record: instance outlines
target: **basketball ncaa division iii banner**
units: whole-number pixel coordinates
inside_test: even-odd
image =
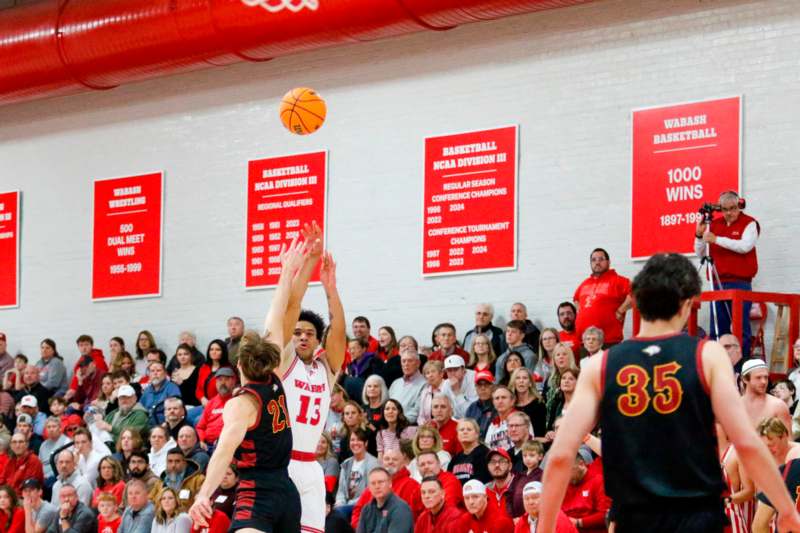
[[[700,217],[698,209],[704,202],[717,203],[720,193],[730,190],[739,192],[741,171],[741,96],[633,110],[632,115],[632,210],[631,255],[633,259],[645,259],[659,252],[693,253],[694,228]]]
[[[20,201],[21,193],[18,191],[0,192],[0,309],[19,307],[20,225]]]

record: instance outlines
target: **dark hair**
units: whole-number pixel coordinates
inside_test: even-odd
[[[123,369],[120,369],[118,370],[113,371],[109,374],[112,380],[122,378],[129,382],[131,378],[129,372]]]
[[[437,476],[426,476],[420,481],[420,485],[423,483],[428,482],[432,482],[436,483],[439,487],[440,489],[444,489],[442,483]]]
[[[369,439],[369,435],[367,431],[361,427],[357,427],[349,432],[348,443],[349,447],[349,439],[354,435],[361,441],[366,443]]]
[[[323,318],[317,313],[310,310],[302,309],[298,318],[298,321],[304,321],[312,324],[315,330],[317,340],[321,342],[325,328],[325,323]]]
[[[186,456],[185,454],[181,448],[176,446],[167,451],[167,456],[172,455],[181,455],[185,460]]]
[[[402,405],[399,401],[389,398],[386,401],[381,409],[381,419],[379,423],[379,429],[388,429],[389,425],[385,418],[384,412],[386,407],[390,402],[395,406],[398,411],[395,434],[399,440],[402,432],[411,424],[405,416]]]
[[[791,393],[793,397],[796,393],[796,388],[794,384],[791,380],[787,379],[784,379],[777,381],[773,387],[773,388],[779,384],[785,384],[788,389]]]
[[[366,340],[361,338],[355,337],[348,340],[348,344],[351,343],[357,343],[361,348],[366,349],[368,348],[369,344],[370,343]]]
[[[504,369],[507,373],[507,367],[508,363],[511,358],[511,356],[515,356],[519,359],[522,364],[523,368],[525,366],[525,362],[524,358],[520,352],[516,351],[510,351],[508,354],[504,363]]]
[[[19,507],[19,500],[17,495],[14,489],[9,485],[0,485],[0,492],[6,492],[11,500],[11,508],[6,523],[3,528],[4,531],[8,531],[14,517],[14,513],[15,509]]]
[[[210,354],[210,348],[216,344],[221,350],[221,356],[219,362],[220,368],[228,366],[232,366],[229,359],[228,349],[226,344],[223,340],[219,339],[213,339],[208,345],[206,352],[205,364],[211,367],[213,363]]]
[[[149,468],[149,457],[147,453],[142,449],[137,449],[139,448],[135,449],[130,452],[130,456],[128,457],[128,461],[129,463],[131,458],[136,457],[142,459],[147,463]]]
[[[183,350],[188,352],[190,359],[190,364],[193,364],[194,351],[192,347],[186,343],[182,343],[177,346],[174,356],[174,357],[178,357],[177,356],[178,351]],[[176,363],[180,366],[179,362],[178,364],[176,358]]]
[[[557,315],[561,308],[565,307],[569,307],[573,310],[573,314],[577,314],[577,310],[575,306],[572,302],[567,301],[563,301],[565,302],[560,303],[557,308]]]
[[[159,360],[162,364],[166,366],[167,357],[163,350],[154,347],[150,349],[149,349],[147,353],[148,355],[154,353],[159,355]]]
[[[419,346],[417,341],[414,336],[408,335],[404,335],[404,336],[399,339],[398,339],[397,343],[398,347],[400,342],[406,339],[410,339],[413,343],[415,348],[415,352],[419,350]]]
[[[76,344],[78,344],[82,342],[88,342],[93,345],[94,345],[94,341],[92,337],[90,335],[86,334],[81,334],[76,340]]]
[[[74,442],[75,436],[80,435],[86,436],[89,441],[92,442],[92,435],[91,433],[88,429],[81,427],[77,429],[73,432],[73,434],[72,438]]]
[[[368,474],[368,477],[375,473],[382,473],[387,476],[387,477],[391,482],[392,476],[387,469],[381,466],[376,466],[371,469]]]
[[[240,342],[238,356],[238,364],[241,369],[242,374],[250,381],[261,382],[267,381],[280,362],[281,348],[275,344],[262,338],[257,332],[251,330],[245,332]]]
[[[58,358],[63,360],[63,358],[57,351],[56,342],[50,338],[46,338],[41,341],[41,344],[46,344],[52,348],[54,352],[54,357],[58,357]]]
[[[387,355],[391,355],[392,352],[398,347],[398,343],[394,329],[390,326],[380,326],[379,331],[382,329],[389,333],[390,337],[390,341],[388,346],[386,349]]]
[[[597,247],[590,254],[590,260],[592,255],[597,252],[602,252],[606,260],[610,260],[610,257],[608,253],[605,249]]]
[[[122,480],[124,476],[121,464],[113,457],[109,455],[100,460],[98,464],[98,475],[96,479],[98,488],[102,488],[108,483],[102,477],[101,472],[101,468],[104,462],[108,462],[112,466],[113,475],[112,479],[109,483],[113,485]]]
[[[413,443],[411,439],[401,439],[399,442],[399,448],[404,457],[410,461],[414,459],[415,457],[413,446]]]
[[[29,361],[27,356],[21,353],[19,353],[15,355],[14,359],[20,359],[24,361],[27,365],[28,361]]]
[[[524,321],[520,320],[510,320],[506,325],[506,329],[510,328],[515,329],[524,334],[526,331],[527,327]]]
[[[118,336],[115,336],[111,338],[110,341],[115,341],[120,344],[124,351],[125,346],[125,342],[124,339]]]
[[[369,320],[366,317],[362,316],[358,316],[353,319],[352,323],[361,322],[359,323],[363,323],[368,327],[366,328],[371,329],[371,325]]]
[[[650,258],[633,280],[632,289],[638,310],[644,319],[650,321],[670,319],[678,313],[681,303],[701,293],[701,281],[697,270],[685,256],[674,253],[658,254]]]
[[[446,327],[452,329],[455,336],[458,333],[455,327],[452,323],[446,322],[444,323],[440,323],[435,326],[432,332],[431,341],[432,339],[432,346],[437,347],[438,343],[436,339],[436,335],[441,328]],[[458,344],[458,341],[455,342]]]
[[[157,348],[153,334],[147,330],[141,330],[137,335],[135,344],[136,348],[136,358],[140,360],[146,358],[146,354],[139,346],[139,339],[143,334],[147,337],[150,344],[150,349]],[[166,358],[164,360],[166,363]]]

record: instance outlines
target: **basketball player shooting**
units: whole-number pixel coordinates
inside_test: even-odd
[[[552,533],[580,443],[599,421],[602,432],[603,466],[606,492],[613,500],[612,512],[618,533],[661,532],[702,533],[723,532],[722,494],[724,486],[718,455],[714,421],[718,420],[731,440],[749,475],[767,494],[778,513],[778,530],[800,532],[800,519],[769,452],[752,427],[736,388],[730,361],[724,348],[716,342],[705,342],[681,333],[691,311],[693,297],[700,295],[701,281],[689,259],[677,254],[662,254],[652,257],[633,281],[632,290],[643,322],[638,336],[584,361],[574,397],[564,417],[550,453],[545,477],[538,533]]]
[[[213,511],[210,497],[219,485],[227,468],[235,457],[240,473],[233,518],[229,531],[248,533],[292,533],[300,531],[300,496],[288,474],[288,467],[292,446],[292,436],[284,389],[274,371],[280,361],[281,348],[284,344],[283,322],[292,280],[303,264],[305,256],[304,248],[294,240],[288,248],[281,251],[282,272],[266,319],[267,335],[263,337],[252,331],[246,333],[241,341],[238,363],[242,385],[232,399],[228,401],[223,410],[223,427],[217,446],[209,463],[205,480],[190,510],[190,516],[196,525],[206,528]]]

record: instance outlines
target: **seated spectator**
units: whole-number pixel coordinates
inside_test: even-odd
[[[120,359],[122,354],[125,353],[126,348],[124,339],[118,336],[114,336],[109,341],[108,359],[110,363],[109,369],[109,373],[120,369]]]
[[[211,456],[203,449],[203,444],[199,442],[197,433],[195,429],[187,425],[180,429],[178,436],[178,446],[184,454],[187,459],[195,462],[200,467],[201,471],[205,471]]]
[[[91,504],[93,489],[88,480],[78,470],[74,455],[70,450],[64,450],[58,453],[56,461],[57,477],[52,489],[52,494],[51,503],[57,505],[59,501],[60,488],[69,484],[77,493],[80,502],[87,507]]]
[[[16,493],[10,486],[4,485],[0,487],[0,530],[4,533],[24,533],[26,524],[25,516],[25,512],[17,497]]]
[[[399,449],[397,450],[389,450],[381,464],[391,477],[391,484],[393,493],[405,502],[411,510],[413,522],[423,510],[420,494],[419,483],[410,477],[410,473],[406,467],[408,460]],[[367,487],[354,507],[350,524],[357,528],[359,519],[363,509],[373,498],[370,487]]]
[[[401,351],[400,359],[403,376],[392,383],[389,390],[389,397],[398,401],[402,406],[406,417],[412,425],[416,424],[419,412],[419,408],[420,396],[422,389],[426,384],[426,380],[419,371],[420,361],[420,355],[414,350]]]
[[[539,349],[539,358],[538,363],[533,372],[533,377],[539,394],[543,396],[545,386],[553,370],[553,358],[555,346],[559,342],[558,331],[554,328],[544,328],[540,336]]]
[[[792,344],[793,358],[795,366],[789,373],[787,377],[790,380],[794,383],[796,390],[800,388],[800,337]],[[734,336],[733,338],[736,342],[738,347],[738,340]],[[720,342],[722,342],[724,338],[720,337]],[[741,354],[741,350],[739,346],[739,354]]]
[[[547,412],[546,405],[538,391],[531,371],[526,368],[521,368],[514,371],[510,380],[510,388],[515,392],[515,409],[526,414],[531,422],[532,435],[538,438],[543,438],[547,431]]]
[[[558,393],[552,397],[551,401],[547,405],[547,413],[548,427],[551,427],[555,420],[564,412],[571,401],[574,394],[577,381],[580,372],[576,369],[568,368],[560,372],[561,378]]]
[[[235,464],[231,463],[228,467],[219,486],[210,499],[214,509],[222,512],[230,519],[232,519],[236,501],[236,493],[239,480],[239,470]]]
[[[379,328],[378,337],[378,346],[375,352],[380,359],[385,362],[399,354],[399,346],[394,329],[389,326],[383,326]]]
[[[143,377],[137,373],[135,361],[133,357],[127,352],[123,352],[120,357],[119,365],[119,369],[111,372],[114,383],[116,389],[125,384],[131,385],[136,390],[138,398],[141,393],[141,386],[140,382]],[[124,383],[118,380],[124,376]]]
[[[457,438],[456,422],[453,418],[452,402],[451,398],[446,395],[440,393],[435,396],[432,402],[432,406],[433,420],[428,424],[437,428],[442,441],[442,449],[450,454],[451,457],[460,452],[461,448]]]
[[[464,338],[463,346],[465,350],[470,350],[475,336],[479,334],[484,334],[491,340],[495,354],[502,354],[507,348],[503,332],[499,327],[493,325],[492,321],[494,314],[494,308],[491,304],[485,303],[476,305],[475,318],[475,324],[474,328],[468,331]]]
[[[460,533],[459,527],[463,512],[453,504],[446,501],[444,487],[437,477],[431,476],[423,478],[420,487],[421,499],[425,510],[421,514],[416,520],[414,528],[414,533]]]
[[[12,487],[16,491],[21,492],[23,482],[28,479],[32,478],[43,484],[43,469],[42,464],[37,456],[28,448],[28,439],[24,434],[17,432],[12,437],[10,443],[9,459],[0,475],[0,485],[7,485]]]
[[[536,325],[528,318],[528,314],[527,307],[522,302],[515,302],[510,309],[509,316],[511,321],[522,321],[525,327],[524,331],[525,335],[523,341],[531,347],[539,347],[540,332]]]
[[[176,442],[170,437],[166,429],[161,426],[152,427],[149,436],[150,450],[148,454],[150,466],[155,475],[160,476],[166,470],[167,456],[167,452],[177,446]]]
[[[495,364],[496,371],[495,375],[499,382],[507,381],[508,376],[505,372],[505,362],[511,352],[515,352],[522,356],[523,362],[523,366],[531,370],[535,368],[538,362],[538,355],[531,346],[525,343],[525,322],[513,320],[506,325],[505,338],[508,349],[499,356]]]
[[[506,450],[501,448],[491,450],[487,456],[489,472],[493,480],[486,487],[486,493],[492,505],[496,506],[501,512],[510,518],[509,510],[512,498],[512,493],[508,490],[514,477],[511,467],[512,465],[510,456]]]
[[[569,347],[564,343],[557,343],[553,351],[553,370],[546,384],[543,394],[547,407],[553,402],[560,389],[561,375],[566,369],[576,369],[578,368],[575,362],[575,357]],[[552,430],[552,421],[548,420],[548,430]]]
[[[115,388],[113,378],[110,373],[106,373],[101,380],[100,391],[96,399],[91,402],[89,409],[105,414],[114,409],[108,409],[112,401],[117,399],[115,395],[114,396]],[[112,407],[116,409],[116,404]]]
[[[219,438],[223,425],[222,416],[223,408],[232,397],[233,389],[236,383],[236,376],[232,368],[228,367],[221,367],[216,371],[215,382],[215,395],[206,403],[201,416],[196,426],[197,433],[201,442],[212,449]]]
[[[18,353],[13,360],[13,366],[4,373],[2,379],[2,389],[10,391],[15,391],[23,385],[22,380],[22,372],[28,364],[28,358],[25,354]]]
[[[524,360],[521,354],[515,351],[509,351],[503,365],[502,378],[495,376],[495,382],[500,385],[509,386],[510,377],[516,369],[525,368]]]
[[[341,444],[338,459],[340,463],[353,455],[348,445],[351,433],[357,429],[361,429],[367,434],[368,440],[374,442],[374,433],[369,430],[363,410],[358,403],[352,400],[348,400],[345,404],[343,412],[343,423],[340,434]]]
[[[375,373],[367,378],[364,384],[361,397],[368,426],[369,426],[371,431],[375,432],[380,425],[382,414],[382,408],[384,403],[388,398],[388,389],[382,377]]]
[[[559,342],[563,343],[573,352],[573,356],[577,358],[579,356],[581,345],[581,340],[577,333],[575,324],[577,312],[577,309],[572,302],[565,301],[560,304],[557,309],[557,313],[559,324],[562,328],[558,333]]]
[[[192,521],[186,512],[181,510],[179,503],[178,492],[174,489],[169,487],[165,487],[158,496],[155,513],[151,529],[151,533],[190,533],[192,526]]]
[[[62,357],[57,353],[56,344],[52,339],[46,338],[40,343],[40,360],[35,364],[39,369],[39,379],[41,384],[50,392],[51,396],[62,396],[66,393],[67,387],[67,372]]]
[[[200,367],[196,392],[196,396],[199,400],[201,405],[204,406],[213,398],[217,395],[216,379],[217,371],[224,367],[228,367],[232,368],[228,357],[227,346],[223,340],[215,339],[210,342],[207,349],[205,361]]]
[[[475,336],[470,352],[470,356],[468,362],[467,367],[473,370],[477,373],[479,371],[484,371],[493,372],[495,362],[497,357],[493,350],[489,337],[483,334],[479,334]]]
[[[77,411],[82,412],[92,401],[96,399],[100,391],[101,384],[105,371],[98,369],[96,365],[96,360],[90,355],[84,355],[79,359],[73,379],[69,389],[66,393],[65,397],[69,402],[70,407]]]
[[[590,326],[583,331],[582,338],[582,343],[581,358],[589,357],[602,351],[604,342],[604,334],[602,329],[594,326]]]
[[[417,432],[417,426],[412,426],[406,418],[403,412],[403,408],[399,401],[393,399],[389,399],[384,403],[382,417],[376,437],[377,452],[379,461],[382,458],[385,451],[393,449],[399,450],[400,446],[400,441],[404,439],[412,439]]]
[[[458,356],[450,356],[444,360],[444,367],[446,378],[442,387],[444,394],[449,395],[453,400],[453,416],[456,418],[463,418],[469,405],[478,398],[474,383],[475,372],[471,370],[466,369],[462,358]]]
[[[335,506],[336,510],[344,517],[349,520],[354,506],[365,489],[367,482],[367,473],[378,465],[376,458],[367,452],[367,445],[368,435],[363,429],[357,428],[350,433],[349,443],[352,456],[342,463],[340,477]]]
[[[209,526],[205,527],[193,523],[191,531],[193,533],[228,533],[230,530],[231,519],[224,513],[215,508],[212,513],[211,518],[207,520]]]
[[[205,363],[206,359],[201,351],[197,347],[197,339],[195,334],[190,331],[182,331],[178,337],[178,345],[185,345],[189,347],[192,358],[192,364],[198,367],[202,366]],[[170,374],[181,365],[180,364],[176,355],[167,363],[166,371]]]
[[[540,441],[529,440],[523,445],[522,449],[523,471],[515,473],[508,491],[510,497],[507,501],[508,506],[507,510],[510,516],[515,519],[526,512],[526,507],[524,504],[524,489],[532,482],[540,482],[543,476],[543,470],[539,467],[544,455],[544,448]]]
[[[141,481],[144,485],[146,489],[146,495],[151,501],[155,501],[163,486],[161,479],[153,473],[149,467],[147,454],[141,450],[134,450],[128,462],[128,481],[125,497],[128,506],[132,505],[130,498],[130,482],[136,480]]]
[[[422,365],[428,359],[423,356],[419,356],[419,347],[416,339],[412,336],[407,335],[400,338],[397,343],[398,355],[389,358],[384,365],[381,374],[387,386],[391,388],[391,385],[397,380],[403,377],[403,373],[400,354],[407,351],[417,353]]]
[[[97,469],[96,485],[92,497],[91,508],[98,508],[101,495],[111,495],[116,503],[116,507],[121,507],[123,500],[123,494],[125,487],[124,475],[120,463],[110,456],[102,458]]]
[[[320,437],[318,444],[315,451],[315,456],[317,461],[322,467],[324,477],[326,492],[335,492],[340,472],[340,466],[336,458],[336,454],[334,453],[329,435],[324,431]]]
[[[438,361],[442,362],[448,357],[452,355],[460,356],[466,365],[469,360],[469,353],[458,345],[455,326],[450,323],[441,323],[435,329],[434,336],[437,349],[430,354],[429,361]]]
[[[537,529],[539,513],[539,508],[542,490],[542,484],[537,481],[527,482],[523,489],[523,498],[525,514],[517,523],[513,533],[536,533]],[[578,531],[568,517],[561,511],[559,511],[556,520],[555,529],[555,533],[578,533]]]
[[[413,533],[413,517],[409,505],[392,492],[391,474],[384,467],[375,467],[368,473],[368,485],[373,497],[371,501],[365,506],[358,522],[357,533],[371,533],[375,531],[383,530],[401,533]]]
[[[475,419],[468,418],[457,421],[457,434],[459,443],[463,450],[456,454],[448,464],[447,470],[455,475],[460,482],[462,486],[471,479],[477,479],[484,483],[488,483],[492,479],[488,470],[487,456],[489,451],[488,447],[481,443],[479,437],[479,428]]]
[[[37,399],[32,395],[26,395],[21,397],[18,407],[21,414],[25,414],[31,417],[33,428],[33,432],[40,437],[44,435],[45,423],[47,416],[45,413],[39,410],[39,405]]]
[[[443,363],[438,360],[429,360],[423,368],[423,372],[426,382],[420,393],[419,407],[419,413],[417,419],[417,425],[422,426],[427,424],[433,420],[432,407],[432,402],[435,395],[440,394],[444,394],[444,380]],[[455,401],[451,401],[451,404]]]
[[[118,442],[123,431],[127,429],[132,430],[141,435],[148,428],[148,412],[143,405],[136,401],[136,393],[132,386],[128,385],[123,385],[117,392],[118,408],[114,411],[103,418],[101,413],[95,413],[93,418],[98,429],[110,432],[115,442]]]
[[[470,480],[463,487],[463,497],[467,513],[463,516],[459,525],[461,531],[478,531],[482,532],[489,531],[493,533],[513,533],[514,525],[510,517],[502,510],[489,500],[485,485],[477,480]]]
[[[351,326],[354,338],[362,340],[366,342],[365,348],[367,352],[374,354],[378,351],[379,345],[378,340],[371,336],[371,325],[368,319],[363,316],[358,316],[353,319]]]
[[[166,429],[170,438],[177,440],[178,434],[181,428],[189,424],[186,417],[187,411],[181,398],[175,397],[171,397],[164,400],[164,411],[165,421],[162,427]]]
[[[126,487],[127,505],[122,516],[122,520],[117,533],[150,533],[153,520],[155,516],[155,509],[151,500],[152,496],[152,490],[148,496],[148,488],[142,479],[134,479],[129,481]]]
[[[78,461],[77,466],[79,473],[85,477],[92,487],[96,486],[96,479],[98,475],[98,470],[99,464],[103,457],[110,455],[110,450],[102,443],[94,444],[91,432],[83,427],[74,432],[73,437],[73,446],[75,455]]]
[[[147,357],[150,352],[158,349],[154,337],[152,333],[147,330],[141,330],[137,336],[136,348],[135,350],[136,356],[135,360],[136,364],[136,373],[143,377],[146,377],[148,364]],[[166,357],[163,362],[166,363]]]
[[[133,452],[142,449],[143,443],[140,432],[135,429],[131,428],[126,428],[120,432],[120,436],[116,444],[116,453],[113,454],[113,458],[119,462],[127,476],[128,467],[128,463]]]
[[[178,363],[176,368],[170,374],[172,383],[178,386],[180,392],[179,396],[183,401],[184,405],[191,406],[197,405],[198,401],[196,396],[199,374],[199,367],[193,363],[191,346],[185,344],[180,344],[176,350],[175,357]]]
[[[365,380],[372,375],[382,373],[383,362],[372,353],[367,351],[368,343],[365,339],[353,338],[348,343],[348,351],[352,361],[346,366],[343,386],[351,398],[361,398]]]
[[[52,522],[47,529],[47,533],[97,533],[97,520],[94,513],[79,497],[78,492],[74,486],[70,484],[65,484],[58,487],[58,491],[53,498],[58,504],[59,513],[58,520]]]
[[[50,412],[52,416],[58,417],[61,421],[63,431],[66,427],[64,423],[67,416],[66,411],[68,403],[63,397],[55,396],[48,399],[49,412]]]
[[[412,477],[418,481],[422,479],[423,475],[418,466],[418,458],[424,453],[430,452],[435,453],[442,468],[446,470],[449,463],[452,457],[448,452],[442,449],[442,439],[437,429],[429,426],[425,426],[419,428],[412,441],[412,447],[415,457],[410,463],[408,468],[411,473]]]
[[[83,334],[77,338],[76,343],[79,353],[78,360],[73,368],[73,374],[76,373],[78,369],[78,363],[83,356],[90,356],[94,360],[96,369],[103,373],[107,373],[109,369],[104,356],[102,350],[94,347],[93,339],[90,335]],[[73,379],[70,385],[70,389],[75,383],[75,376],[73,375]]]
[[[506,449],[512,446],[513,443],[508,435],[507,418],[514,411],[515,399],[514,393],[507,386],[498,385],[495,389],[492,395],[493,403],[498,415],[491,423],[487,431],[485,440],[488,447],[492,448],[501,448]]]
[[[14,426],[14,421],[16,418],[16,414],[15,410],[16,404],[14,398],[8,391],[0,390],[0,421],[3,426],[12,427]]]
[[[43,491],[43,486],[36,478],[31,478],[24,481],[22,485],[22,491],[23,499],[22,504],[25,515],[26,522],[34,527],[32,532],[26,527],[25,529],[26,533],[42,533],[47,530],[48,526],[52,523],[58,520],[59,512],[58,508],[49,502],[42,499]]]
[[[339,384],[335,384],[332,388],[331,393],[331,399],[329,412],[324,429],[330,436],[334,454],[338,455],[340,448],[340,437],[342,430],[342,419],[345,403],[349,398],[343,388]]]
[[[334,510],[334,495],[329,492],[326,495],[326,508],[325,533],[355,533],[349,522],[340,514]]]
[[[507,425],[508,429],[508,435],[512,445],[506,450],[511,458],[512,464],[512,470],[515,472],[520,472],[524,470],[522,453],[522,449],[525,443],[532,439],[533,434],[529,417],[524,413],[520,411],[514,411],[508,417]]]
[[[143,390],[140,403],[149,412],[149,422],[151,426],[159,425],[164,422],[164,401],[170,397],[181,397],[181,392],[179,388],[166,377],[165,368],[163,364],[159,361],[150,362],[148,369],[149,383]]]
[[[33,421],[30,415],[22,413],[18,416],[16,425],[15,432],[24,435],[28,442],[28,448],[37,455],[43,442],[42,437],[33,431]]]
[[[771,394],[785,403],[789,409],[790,413],[794,414],[798,404],[797,400],[795,399],[796,389],[793,383],[786,378],[775,383],[772,389]]]
[[[167,462],[166,469],[160,476],[163,486],[171,488],[180,496],[179,501],[179,506],[182,512],[186,512],[194,502],[195,497],[205,479],[205,476],[197,463],[190,459],[187,459],[184,453],[181,449],[176,447],[169,450],[167,456]]]
[[[587,466],[591,461],[591,455],[579,449],[572,471],[570,481],[562,505],[561,510],[570,518],[581,533],[600,532],[605,532],[605,518],[611,504],[610,499],[606,496],[603,485],[603,477],[599,472],[597,475],[587,476]]]
[[[116,533],[120,526],[122,517],[119,512],[120,505],[112,494],[106,493],[99,494],[97,505],[98,513],[98,533]]]
[[[451,473],[444,470],[437,454],[431,451],[427,451],[419,454],[416,458],[418,465],[419,472],[422,478],[433,476],[440,480],[444,488],[447,501],[461,508],[463,507],[463,500],[461,494],[462,486],[456,477]]]
[[[490,371],[480,370],[475,373],[475,386],[478,399],[469,406],[466,411],[465,417],[474,419],[478,423],[480,430],[480,438],[484,439],[487,431],[492,422],[497,415],[497,411],[494,407],[492,396],[494,389],[494,379]]]

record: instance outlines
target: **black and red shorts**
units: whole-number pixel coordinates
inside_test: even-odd
[[[251,528],[268,533],[300,533],[301,506],[299,494],[285,469],[261,473],[255,479],[245,475],[241,476],[235,495],[236,500],[230,530],[231,532],[246,528]]]

